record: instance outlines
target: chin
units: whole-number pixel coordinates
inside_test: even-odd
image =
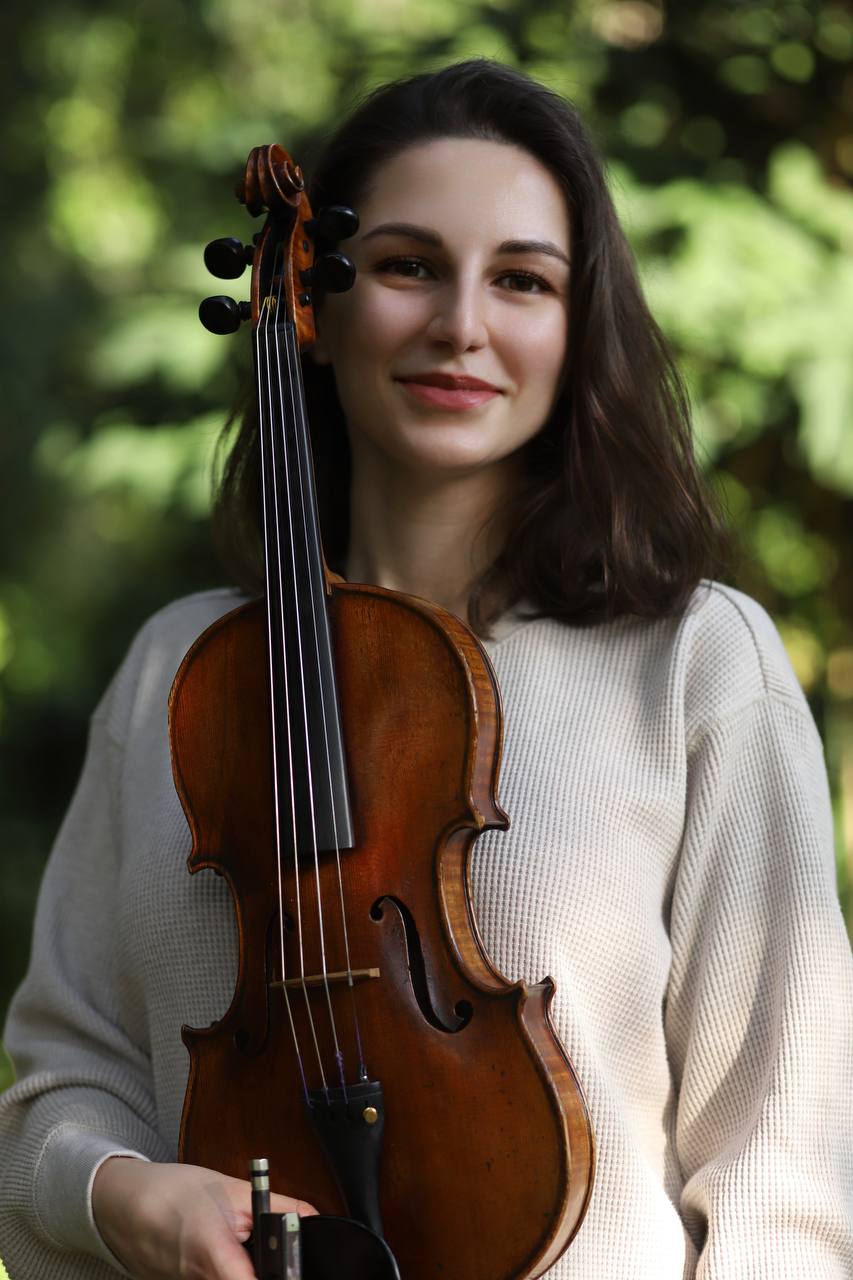
[[[500,464],[504,460],[459,452],[437,452],[426,455],[420,454],[407,460],[409,468],[423,478],[434,477],[445,481],[455,476],[460,478],[484,472]]]
[[[456,423],[430,424],[429,428],[420,427],[406,433],[404,437],[393,444],[390,450],[399,461],[405,464],[446,469],[473,467],[485,465],[494,460],[492,456],[492,442],[483,431],[461,430]]]

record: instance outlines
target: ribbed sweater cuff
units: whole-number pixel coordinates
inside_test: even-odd
[[[34,1196],[36,1211],[46,1234],[58,1248],[93,1256],[109,1264],[123,1276],[131,1276],[103,1241],[95,1221],[92,1208],[92,1189],[97,1171],[106,1160],[114,1155],[149,1160],[145,1155],[122,1147],[106,1136],[85,1129],[74,1123],[67,1123],[54,1129],[46,1142],[36,1168],[34,1179]]]

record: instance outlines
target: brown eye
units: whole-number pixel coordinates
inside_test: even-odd
[[[429,273],[426,265],[422,260],[415,258],[398,257],[385,260],[377,265],[376,270],[383,273],[396,275],[411,279],[422,279],[427,278]]]
[[[541,277],[529,272],[507,272],[501,278],[510,292],[530,293],[552,292],[551,286]]]

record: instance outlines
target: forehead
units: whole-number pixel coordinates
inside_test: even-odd
[[[568,250],[569,220],[565,198],[555,178],[537,158],[521,148],[506,143],[476,139],[445,138],[411,146],[382,164],[374,174],[358,205],[363,234],[381,223],[398,221],[412,223],[438,231],[444,237],[476,234],[480,239],[549,238]]]

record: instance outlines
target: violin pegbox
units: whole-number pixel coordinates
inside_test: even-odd
[[[244,273],[246,266],[252,264],[254,257],[254,245],[244,245],[235,237],[224,237],[210,242],[204,249],[204,263],[210,273],[218,278],[231,279],[238,278]]]
[[[230,236],[214,240],[205,248],[205,263],[212,274],[224,279],[236,279],[252,264],[251,303],[245,303],[220,295],[204,300],[199,309],[200,320],[210,331],[223,334],[236,331],[244,320],[251,319],[254,328],[274,315],[276,322],[288,318],[294,323],[300,349],[312,343],[316,337],[312,305],[315,292],[344,292],[353,286],[356,273],[353,262],[336,248],[340,241],[354,235],[358,228],[358,214],[344,206],[325,206],[314,217],[307,197],[302,171],[280,144],[254,148],[248,158],[244,179],[234,190],[253,218],[267,213],[266,225],[249,246]]]
[[[322,207],[316,215],[305,223],[305,230],[313,242],[315,251],[314,264],[303,276],[303,283],[323,292],[345,292],[353,286],[356,276],[356,269],[351,259],[336,249],[339,242],[352,236],[357,232],[359,224],[358,214],[348,207],[335,205]]]
[[[359,219],[357,213],[349,207],[337,205],[323,206],[315,216],[306,223],[306,228],[315,245],[317,252],[321,252],[339,244],[341,240],[348,239],[358,231]]]

